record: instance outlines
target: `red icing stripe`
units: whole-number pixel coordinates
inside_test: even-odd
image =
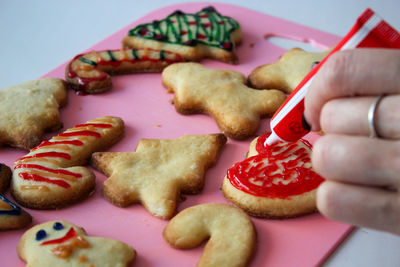
[[[75,230],[71,227],[69,231],[67,232],[65,236],[57,239],[45,241],[40,244],[41,246],[55,244],[59,244],[64,242],[76,236],[76,234]]]
[[[92,131],[84,130],[85,131],[81,131],[67,132],[59,134],[58,136],[63,137],[78,136],[82,135],[83,136],[92,136],[97,138],[101,138],[101,134]]]
[[[34,148],[35,150],[41,147],[46,146],[61,144],[66,144],[78,146],[82,146],[83,144],[84,143],[78,140],[66,140],[64,141],[44,141],[38,145],[38,146]]]
[[[71,171],[60,169],[53,169],[45,167],[40,165],[34,164],[19,164],[15,166],[14,169],[25,168],[30,168],[42,170],[57,174],[62,174],[69,175],[73,176],[77,178],[81,178],[82,176],[82,174],[70,172]]]
[[[92,126],[98,128],[110,128],[113,126],[110,124],[94,123],[88,123],[86,124],[81,124],[73,126],[75,127],[81,127]]]
[[[27,180],[31,180],[39,182],[46,182],[52,184],[54,184],[60,186],[64,188],[69,188],[70,186],[68,183],[62,180],[52,180],[39,175],[27,173],[26,172],[23,172],[19,173],[19,175],[22,179]]]
[[[68,153],[58,152],[45,152],[41,153],[38,153],[33,155],[20,158],[18,161],[29,158],[36,158],[49,157],[64,158],[70,160],[71,158],[71,157]]]

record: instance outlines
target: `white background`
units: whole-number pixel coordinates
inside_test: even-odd
[[[165,0],[123,0],[117,1],[95,0],[44,1],[0,0],[0,88],[37,78],[70,59],[77,54],[154,9],[183,1]],[[343,36],[353,24],[356,17],[360,15],[366,7],[370,7],[379,14],[396,29],[400,30],[400,2],[395,0],[336,0],[332,1],[316,0],[301,1],[291,0],[234,0],[228,1],[220,0],[220,2],[235,4],[338,35]],[[400,237],[389,234],[361,228],[357,230],[348,237],[325,263],[326,266],[400,266]]]

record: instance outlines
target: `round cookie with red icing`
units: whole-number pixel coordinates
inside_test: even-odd
[[[228,169],[227,174],[223,180],[222,191],[225,197],[230,201],[250,214],[258,217],[281,218],[287,218],[307,214],[316,211],[316,191],[323,178],[313,171],[310,157],[312,146],[308,141],[301,139],[295,143],[288,143],[280,142],[268,147],[263,145],[269,134],[265,134],[252,141],[247,158],[244,160],[235,164],[232,168]]]

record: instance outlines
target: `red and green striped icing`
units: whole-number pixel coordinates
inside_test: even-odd
[[[239,23],[230,17],[224,16],[217,12],[215,8],[211,6],[209,6],[194,14],[187,14],[179,10],[175,11],[164,19],[159,21],[155,19],[153,22],[139,25],[129,31],[128,35],[174,44],[190,46],[195,46],[199,44],[220,48],[229,51],[233,50],[234,45],[231,39],[231,33],[240,28]]]

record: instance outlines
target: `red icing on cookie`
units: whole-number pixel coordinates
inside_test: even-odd
[[[45,241],[40,244],[41,246],[46,245],[59,244],[64,242],[76,236],[76,231],[71,227],[69,231],[67,232],[65,236],[57,239]]]
[[[259,154],[248,158],[241,162],[237,163],[227,171],[227,177],[232,185],[236,188],[244,192],[255,196],[273,198],[279,198],[283,199],[308,192],[318,187],[323,180],[323,178],[313,171],[311,167],[304,166],[311,161],[307,150],[303,147],[299,147],[298,142],[301,142],[311,149],[311,145],[308,141],[301,139],[295,143],[288,143],[280,142],[269,147],[264,146],[264,143],[269,134],[264,134],[257,139],[256,149]],[[281,167],[282,165],[282,171],[277,172]],[[287,159],[290,157],[294,157],[294,159]]]

